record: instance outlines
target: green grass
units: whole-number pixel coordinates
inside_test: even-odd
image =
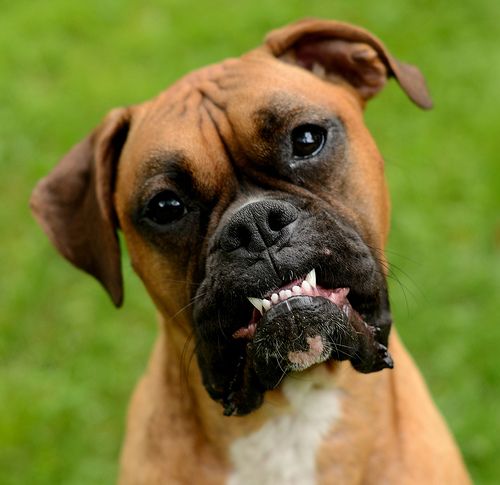
[[[0,179],[2,236],[0,294],[0,483],[5,484],[107,483],[114,482],[128,396],[144,367],[156,333],[155,311],[125,258],[126,300],[124,309],[116,312],[97,284],[59,258],[29,214],[28,200],[32,187],[76,141],[83,137],[111,107],[146,100],[187,71],[255,47],[267,31],[302,16],[337,18],[362,25],[379,35],[398,57],[422,66],[437,106],[427,114],[410,105],[394,82],[368,107],[367,120],[386,159],[393,204],[393,222],[388,254],[392,263],[391,296],[396,324],[427,380],[435,398],[457,438],[476,483],[497,483],[500,475],[499,405],[500,285],[500,144],[499,89],[500,69],[497,1],[484,0],[455,2],[435,1],[270,1],[213,2],[181,0],[141,2],[101,0],[36,2],[0,0]]]

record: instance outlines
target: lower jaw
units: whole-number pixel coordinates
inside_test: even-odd
[[[385,345],[378,341],[377,328],[366,324],[348,302],[338,305],[327,298],[320,296],[294,296],[280,303],[265,313],[256,326],[254,331],[246,346],[237,374],[223,400],[226,415],[245,415],[260,406],[264,392],[277,387],[288,373],[305,369],[319,363],[349,360],[355,369],[363,373],[368,373],[392,367],[392,360]]]
[[[295,296],[275,306],[264,315],[258,324],[253,339],[248,343],[247,356],[262,384],[267,389],[275,388],[289,372],[306,369],[312,365],[332,359],[337,360],[350,359],[355,355],[358,337],[350,323],[350,311],[342,309],[325,297]]]

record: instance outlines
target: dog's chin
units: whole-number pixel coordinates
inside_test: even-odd
[[[348,304],[344,304],[344,310],[325,296],[294,296],[278,303],[265,313],[256,325],[254,334],[248,345],[248,357],[251,362],[259,380],[266,389],[276,388],[285,375],[292,371],[299,371],[332,358],[338,360],[350,358],[355,348],[355,337],[349,327]]]
[[[294,371],[300,371],[324,362],[349,360],[355,369],[365,373],[377,371],[392,366],[392,361],[387,349],[387,337],[381,330],[380,321],[367,323],[365,319],[349,300],[350,289],[346,287],[328,289],[316,283],[314,277],[291,283],[269,294],[263,299],[249,298],[254,308],[248,324],[235,330],[232,336],[233,344],[240,356],[231,383],[217,399],[223,404],[225,415],[244,415],[259,407],[262,402],[265,391],[276,388],[287,374]],[[353,301],[357,299],[353,293]]]

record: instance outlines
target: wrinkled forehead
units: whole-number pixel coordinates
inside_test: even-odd
[[[325,116],[360,109],[354,97],[345,96],[345,90],[326,83],[307,71],[284,63],[267,54],[257,50],[237,59],[230,59],[218,64],[201,69],[184,77],[154,99],[135,107],[131,126],[120,169],[123,173],[132,171],[135,178],[147,177],[151,171],[163,170],[170,165],[182,164],[184,169],[194,174],[201,192],[209,193],[212,187],[222,187],[234,171],[234,163],[245,164],[237,158],[244,155],[260,130],[272,130],[274,126],[284,122],[292,117]],[[329,90],[328,96],[323,92]]]

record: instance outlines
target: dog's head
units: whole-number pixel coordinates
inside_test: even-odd
[[[152,100],[139,105],[113,110],[98,128],[76,146],[35,189],[31,207],[59,251],[74,264],[96,277],[106,288],[117,306],[123,302],[117,227],[123,231],[133,265],[156,304],[171,325],[188,326],[194,334],[198,361],[208,393],[223,404],[226,414],[245,414],[259,406],[265,390],[276,387],[287,373],[325,361],[349,359],[360,372],[373,372],[392,365],[386,346],[391,322],[385,277],[384,246],[388,230],[389,204],[385,185],[383,160],[363,122],[363,104],[380,90],[390,76],[395,77],[408,96],[422,108],[432,106],[422,76],[415,67],[396,61],[377,38],[362,29],[337,22],[306,20],[272,32],[261,47],[241,57],[191,73]]]

